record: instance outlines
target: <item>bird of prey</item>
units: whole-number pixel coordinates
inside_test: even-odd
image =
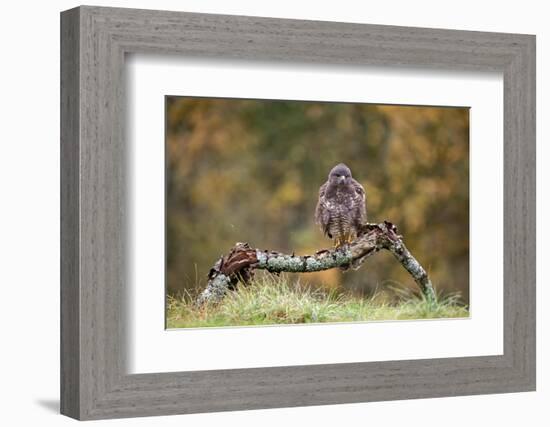
[[[367,223],[366,200],[365,191],[361,184],[352,177],[351,170],[345,164],[341,163],[332,168],[328,176],[328,180],[320,187],[315,216],[316,223],[320,225],[321,229],[325,235],[334,240],[334,246],[339,247],[354,240],[357,236],[363,225]]]

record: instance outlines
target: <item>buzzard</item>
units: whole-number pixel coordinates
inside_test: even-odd
[[[321,229],[329,238],[334,239],[334,243],[335,247],[339,247],[354,240],[357,236],[362,226],[367,222],[366,203],[366,198],[365,191],[361,184],[352,178],[351,170],[344,164],[340,163],[331,170],[328,176],[328,180],[320,187],[318,201],[315,214],[316,223],[320,225]]]

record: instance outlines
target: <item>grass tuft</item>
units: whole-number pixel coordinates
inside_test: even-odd
[[[339,291],[314,288],[291,282],[283,276],[279,277],[266,276],[256,280],[248,286],[240,286],[238,290],[231,292],[219,304],[210,304],[198,309],[194,304],[195,298],[188,293],[178,298],[169,297],[167,303],[167,328],[188,328],[261,325],[346,322],[365,321],[427,319],[438,318],[461,318],[469,316],[468,308],[459,302],[458,294],[442,298],[436,303],[430,304],[410,291],[394,290],[394,298],[390,299],[384,294],[380,292],[368,297],[362,297]]]

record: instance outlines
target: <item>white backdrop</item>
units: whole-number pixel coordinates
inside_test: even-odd
[[[0,418],[4,425],[66,426],[73,421],[58,415],[59,301],[59,11],[78,5],[73,1],[35,2],[6,3],[3,9],[2,41],[1,116],[0,180],[2,203],[0,214],[0,276],[2,340],[1,362],[3,367]],[[550,149],[541,142],[550,138],[549,125],[541,120],[550,115],[548,80],[550,73],[550,34],[543,2],[530,0],[520,2],[484,2],[464,0],[450,7],[439,1],[360,2],[349,0],[334,2],[305,1],[203,0],[112,1],[93,2],[100,5],[296,18],[508,32],[537,33],[538,114],[538,219],[548,217],[548,168],[543,168]],[[418,426],[463,426],[468,423],[489,423],[504,426],[523,424],[538,426],[549,425],[547,404],[550,399],[550,373],[543,361],[548,355],[550,336],[547,329],[549,291],[542,286],[550,277],[538,266],[538,392],[480,396],[283,409],[110,421],[110,425],[132,426],[143,425],[238,426],[314,424],[321,427],[354,423]],[[543,261],[550,253],[542,244],[544,237],[549,238],[547,225],[539,220],[538,259]]]

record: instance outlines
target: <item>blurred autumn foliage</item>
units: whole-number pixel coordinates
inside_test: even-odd
[[[366,189],[369,222],[391,221],[397,226],[411,252],[427,270],[439,292],[460,292],[465,303],[469,300],[469,108],[379,105],[318,102],[166,97],[166,186],[167,292],[173,294],[204,287],[208,271],[215,261],[238,241],[247,241],[254,247],[304,254],[332,245],[314,223],[314,211],[319,189],[333,165],[344,161],[351,169],[354,176]],[[369,293],[388,284],[416,288],[412,278],[389,253],[379,253],[359,270],[345,273],[337,269],[303,276],[299,279],[317,286],[341,287],[358,292]]]

